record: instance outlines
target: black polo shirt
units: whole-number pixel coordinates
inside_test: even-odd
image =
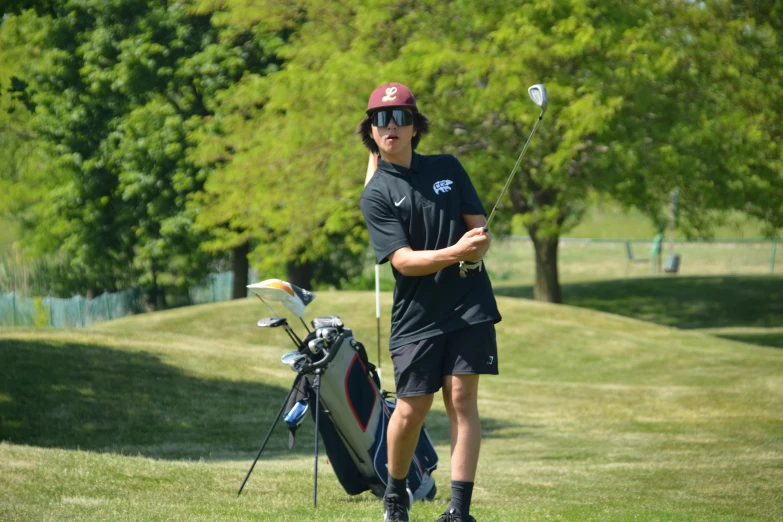
[[[414,152],[410,169],[381,160],[375,173],[363,192],[360,203],[378,263],[384,263],[393,252],[408,245],[414,251],[443,249],[455,244],[468,230],[462,215],[487,214],[467,174],[457,158],[451,155],[422,156]],[[470,270],[466,278],[459,277],[458,263],[426,276],[405,277],[392,267],[396,282],[394,294],[390,348],[394,348],[476,324],[490,321],[497,322],[501,319],[486,270]]]

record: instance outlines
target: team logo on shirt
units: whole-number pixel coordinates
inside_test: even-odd
[[[447,192],[451,190],[451,186],[453,182],[450,180],[441,180],[434,183],[433,187],[435,194]]]

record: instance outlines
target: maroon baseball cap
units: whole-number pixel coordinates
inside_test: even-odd
[[[374,110],[385,107],[407,107],[415,111],[417,110],[415,99],[409,88],[399,83],[393,82],[382,85],[374,90],[369,99],[368,106],[366,111],[368,114]]]

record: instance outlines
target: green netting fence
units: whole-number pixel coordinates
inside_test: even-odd
[[[142,312],[141,292],[135,288],[116,293],[106,293],[90,299],[80,296],[69,298],[42,297],[32,298],[17,296],[14,292],[0,295],[0,326],[75,327],[83,327],[91,324]]]
[[[129,289],[118,293],[105,293],[94,298],[87,298],[80,296],[68,298],[40,297],[22,297],[13,292],[0,295],[0,327],[62,327],[75,328],[88,326],[95,323],[145,312],[144,292],[138,289]],[[210,274],[199,283],[188,290],[189,304],[202,304],[230,300],[232,296],[233,271]],[[255,274],[252,270],[249,274],[249,280],[254,281]]]
[[[198,284],[190,288],[188,292],[190,304],[201,304],[224,301],[230,300],[232,295],[233,277],[234,279],[233,271],[209,274]],[[253,274],[249,273],[249,281],[254,282]]]

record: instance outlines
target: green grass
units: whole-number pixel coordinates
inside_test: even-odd
[[[588,281],[563,285],[563,296],[566,304],[598,310],[664,325],[687,329],[739,327],[768,327],[783,326],[783,276],[704,276],[700,277],[666,277],[604,281]],[[496,285],[495,292],[499,295],[532,298],[533,286]]]
[[[756,243],[675,243],[675,251],[681,258],[678,274],[670,275],[655,269],[650,259],[651,242],[635,242],[630,244],[632,258],[639,261],[629,261],[624,242],[596,242],[589,240],[570,240],[561,242],[558,251],[558,270],[560,282],[566,285],[579,282],[669,277],[674,278],[704,276],[770,276],[770,263],[772,252],[772,242]],[[522,287],[532,285],[535,279],[535,261],[533,244],[528,240],[509,238],[495,238],[486,259],[485,267],[489,270],[494,286],[513,286]],[[395,282],[388,262],[381,269],[381,282],[383,290],[392,290]],[[774,275],[783,274],[783,242],[775,250]],[[374,284],[373,266],[368,265],[364,278]],[[669,243],[665,242],[665,251],[661,257],[661,263],[665,264],[669,254]]]
[[[600,243],[585,241],[561,243],[558,252],[558,266],[561,282],[566,283],[582,281],[648,277],[664,275],[652,270],[649,254],[651,243],[631,243],[632,258],[643,260],[637,263],[628,260],[625,243]],[[681,257],[679,274],[670,277],[685,276],[724,275],[738,274],[751,275],[769,275],[772,243],[711,244],[707,243],[676,243],[675,250]],[[503,284],[512,283],[531,284],[535,278],[534,250],[531,241],[501,239],[495,241],[487,257],[487,264],[494,281]],[[775,250],[775,274],[783,274],[783,248],[779,247]],[[669,252],[668,242],[661,262],[666,263]]]
[[[350,499],[342,490],[322,456],[319,477],[319,508],[311,508],[313,423],[305,422],[293,452],[286,451],[287,433],[279,427],[241,498],[234,495],[294,376],[278,359],[289,348],[282,332],[255,329],[255,321],[268,313],[257,301],[250,299],[125,318],[80,331],[0,330],[0,440],[0,520],[380,520],[382,507],[369,493]],[[592,310],[542,304],[511,297],[497,298],[505,320],[498,325],[501,376],[483,378],[480,396],[484,438],[472,512],[480,522],[551,520],[570,521],[733,521],[780,520],[783,497],[783,350],[736,336],[772,333],[779,341],[781,330],[751,313],[737,309],[734,320],[717,321],[716,330],[683,330]],[[373,294],[367,292],[320,292],[306,315],[338,313],[376,357]],[[437,403],[427,422],[442,461],[435,477],[441,489],[434,504],[416,504],[413,521],[434,521],[448,501],[448,423],[442,405]],[[384,385],[391,389],[389,358],[383,355]],[[696,312],[684,327],[704,327],[707,322]],[[384,317],[388,316],[391,294],[383,293]],[[731,316],[730,294],[720,301]],[[648,319],[673,317],[659,311]]]
[[[570,238],[616,239],[652,239],[658,232],[651,220],[635,209],[623,210],[618,206],[611,204],[599,205],[597,203],[588,209],[580,223],[572,230],[563,235]],[[724,220],[713,231],[714,238],[758,238],[763,237],[762,224],[757,220],[737,212],[726,213]],[[524,228],[515,224],[514,233],[518,235],[526,235]]]

